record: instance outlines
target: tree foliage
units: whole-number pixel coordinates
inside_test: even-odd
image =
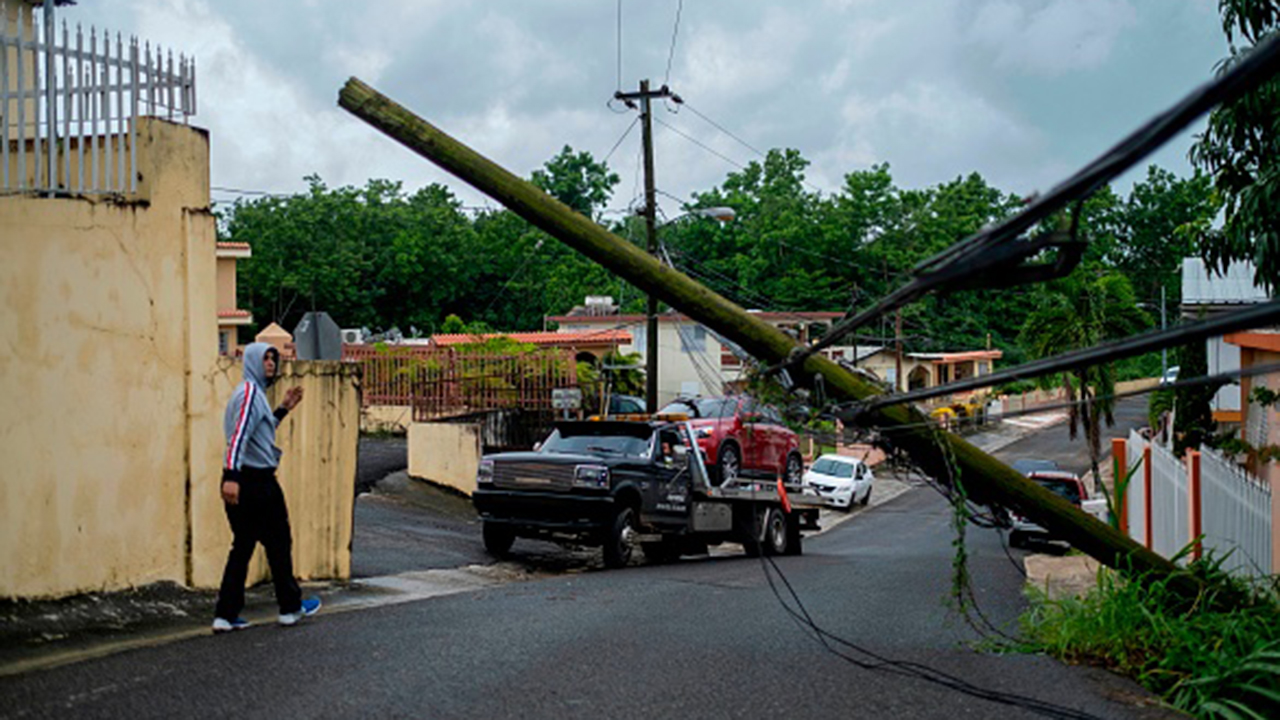
[[[1273,290],[1280,284],[1280,78],[1272,78],[1250,93],[1214,109],[1209,116],[1207,128],[1189,153],[1193,162],[1208,173],[1226,208],[1222,228],[1214,228],[1205,222],[1200,228],[1201,253],[1211,267],[1222,269],[1231,261],[1252,261],[1256,269],[1256,283]],[[1280,29],[1280,0],[1219,0],[1222,26],[1229,43],[1229,56],[1218,65],[1219,74],[1230,70],[1255,47]]]

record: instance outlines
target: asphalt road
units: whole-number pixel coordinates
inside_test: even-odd
[[[1061,468],[1082,475],[1091,469],[1084,433],[1082,428],[1073,441],[1070,436],[1068,423],[1064,422],[1027,436],[994,453],[995,457],[1007,463],[1020,458],[1048,459],[1057,462]],[[1110,437],[1128,437],[1130,430],[1147,426],[1147,395],[1119,400],[1114,413],[1116,424],[1111,427],[1104,426],[1102,451],[1104,459],[1110,457]]]
[[[830,641],[834,648],[877,669],[861,668],[827,651],[792,620],[774,591],[787,592],[761,561],[737,557],[692,559],[671,565],[581,572],[415,602],[316,617],[296,628],[258,627],[228,636],[207,636],[0,680],[0,718],[229,716],[258,717],[419,716],[457,718],[588,718],[632,716],[699,718],[858,717],[931,718],[1040,717],[1026,708],[975,697],[974,691],[1011,693],[1106,718],[1160,717],[1133,704],[1140,691],[1100,671],[1065,666],[1042,657],[975,652],[970,643],[982,637],[948,607],[953,538],[948,507],[933,491],[914,490],[808,541],[804,557],[779,558],[777,565],[819,626],[848,644]],[[1020,573],[991,532],[969,531],[969,548],[975,598],[984,615],[1009,633],[1023,604]],[[968,693],[919,678],[907,661],[936,678],[944,672],[972,685]]]

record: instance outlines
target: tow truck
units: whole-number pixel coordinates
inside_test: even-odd
[[[606,568],[627,566],[638,546],[649,563],[669,562],[683,555],[704,554],[710,546],[728,542],[741,543],[748,556],[801,554],[804,531],[817,531],[821,498],[784,482],[745,478],[713,486],[687,415],[661,414],[599,417],[586,420],[557,422],[551,434],[532,451],[485,455],[480,462],[473,502],[480,517],[485,547],[493,556],[506,557],[518,537],[548,540],[567,545],[601,547]]]

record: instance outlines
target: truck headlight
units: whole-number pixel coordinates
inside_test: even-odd
[[[479,463],[476,480],[478,485],[485,485],[493,483],[494,473],[494,462],[490,459],[482,459]]]
[[[597,489],[607,489],[609,485],[609,470],[606,466],[594,465],[576,465],[574,471],[574,487]]]

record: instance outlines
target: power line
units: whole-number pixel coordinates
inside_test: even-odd
[[[601,161],[601,164],[606,164],[609,159],[623,142],[638,123],[640,118],[636,116],[629,125],[610,150]]]
[[[915,266],[917,278],[877,302],[874,306],[841,324],[814,346],[800,351],[772,371],[800,363],[864,323],[940,289],[961,287],[986,273],[999,271],[1002,277],[991,282],[1035,282],[1041,267],[1020,265],[1049,247],[1057,247],[1060,258],[1070,267],[1047,267],[1040,274],[1052,277],[1064,268],[1068,273],[1079,260],[1082,249],[1072,251],[1069,244],[1041,241],[1019,241],[1021,235],[1054,213],[1075,202],[1072,224],[1072,241],[1083,199],[1166,143],[1173,136],[1215,105],[1238,98],[1275,74],[1280,67],[1280,37],[1273,36],[1217,78],[1201,86],[1168,109],[1160,113],[1094,161],[1033,202],[1021,212],[962,241]]]
[[[654,121],[686,139],[709,153],[742,170],[747,170],[746,166],[709,147],[686,133],[665,122],[661,118],[654,116]]]
[[[683,0],[679,0],[675,19],[666,71],[664,79],[664,86],[669,84],[670,75],[679,28],[683,4]]]
[[[862,404],[864,410],[869,411],[892,405],[914,402],[943,395],[979,389],[1006,382],[1040,377],[1062,371],[1095,365],[1138,355],[1172,345],[1181,345],[1252,328],[1269,326],[1280,320],[1280,301],[1272,301],[1249,309],[1225,313],[1217,317],[1163,330],[1156,330],[1133,337],[1100,344],[981,376],[902,394],[875,399]]]

